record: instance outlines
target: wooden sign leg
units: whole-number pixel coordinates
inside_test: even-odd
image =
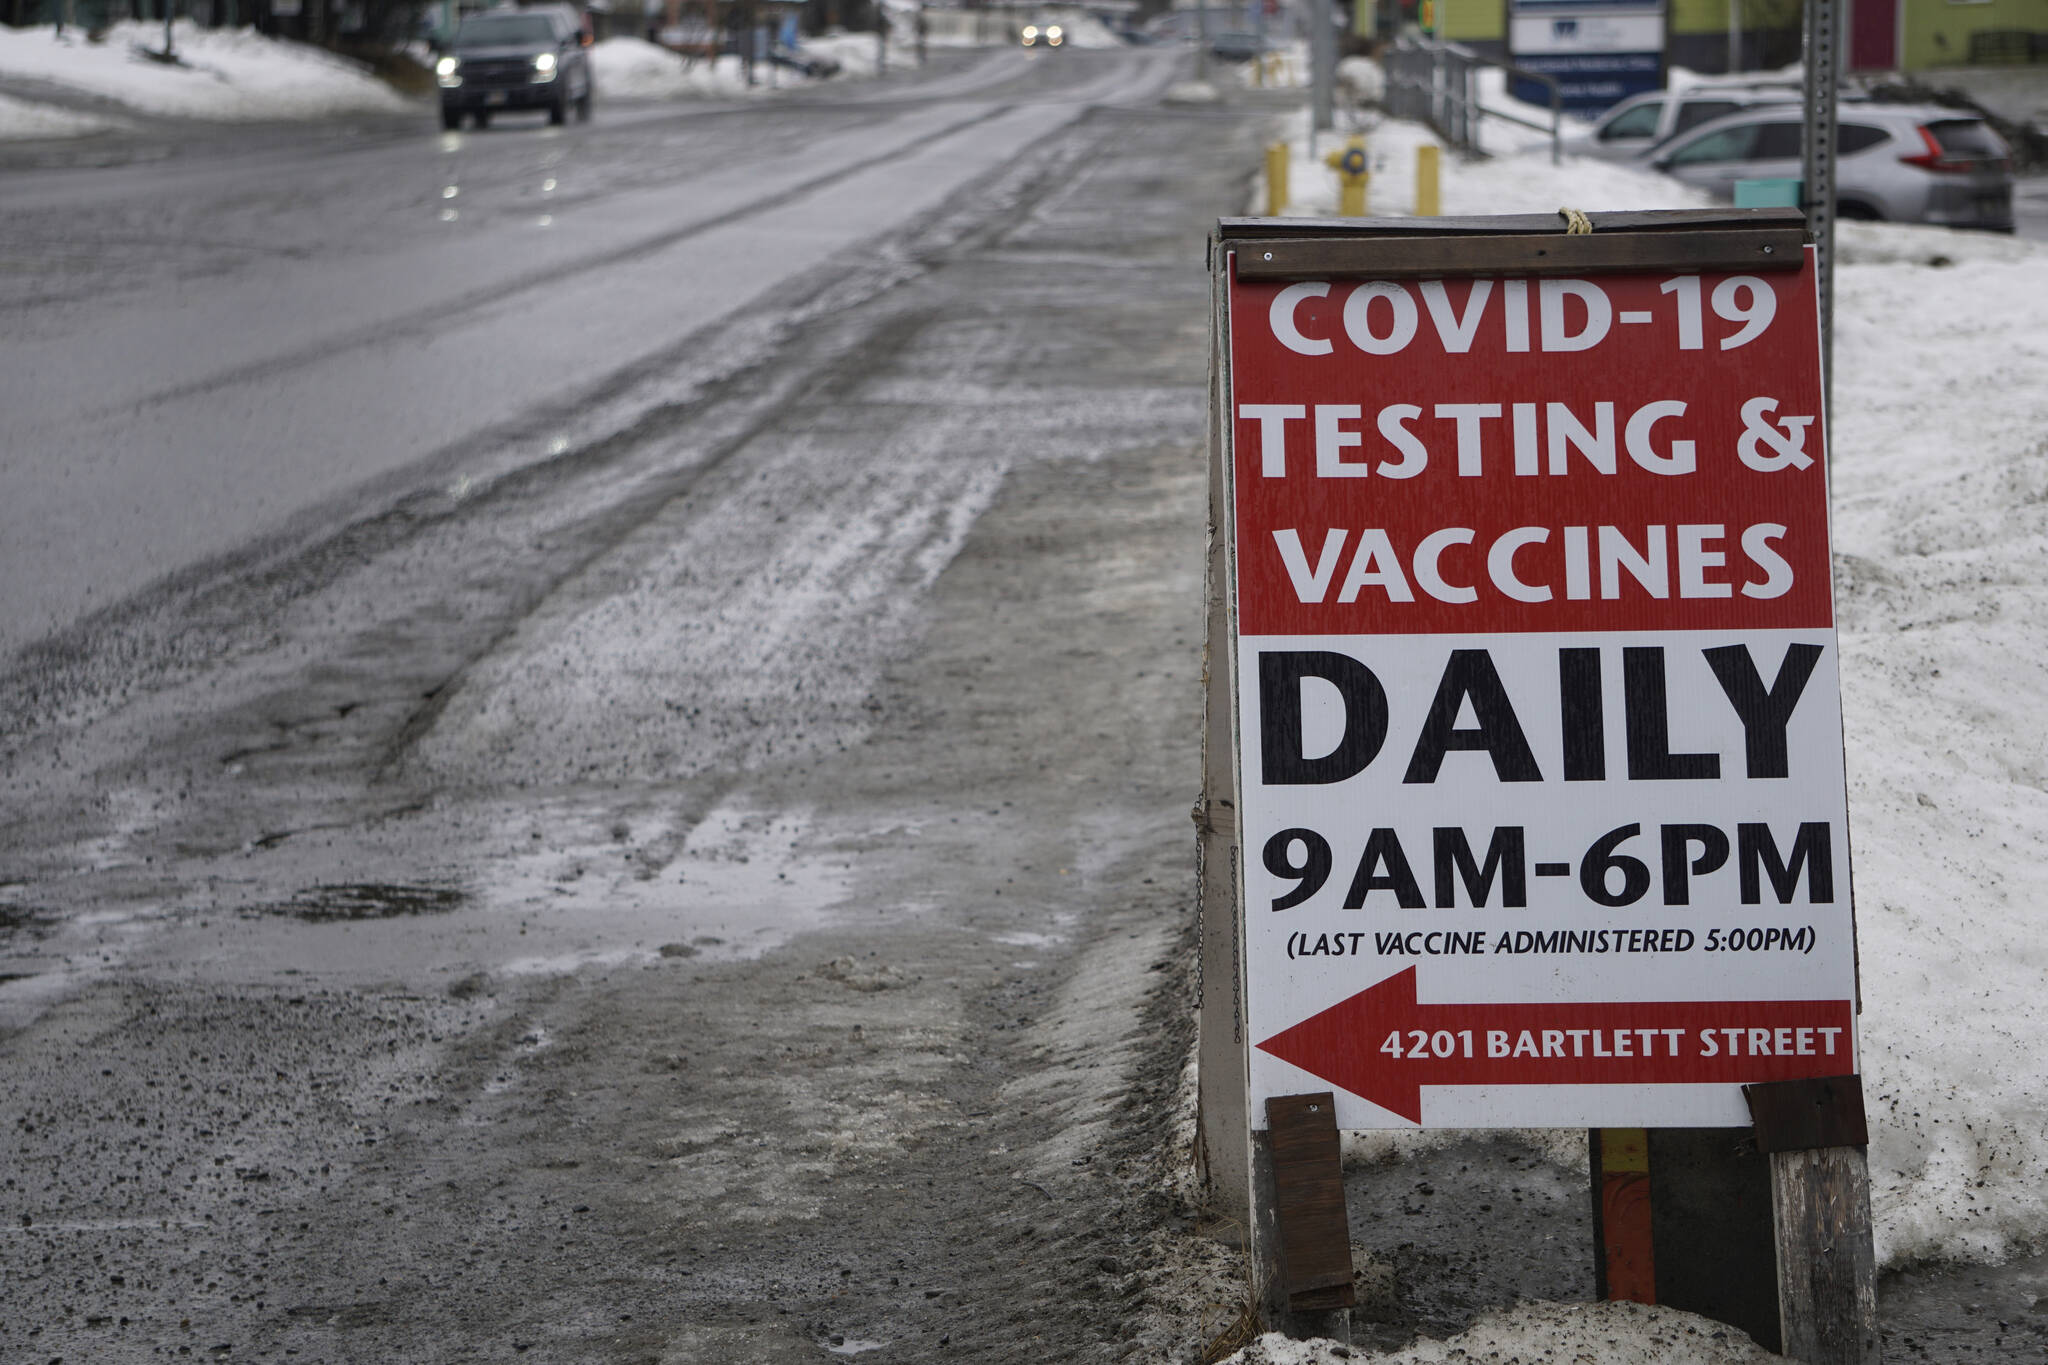
[[[1783,1355],[1812,1365],[1878,1365],[1881,1351],[1876,1321],[1874,1253],[1867,1174],[1867,1132],[1860,1077],[1848,1076],[1744,1086],[1761,1147],[1771,1161]]]
[[[1341,1149],[1331,1091],[1267,1099],[1268,1129],[1252,1134],[1255,1200],[1253,1239],[1255,1290],[1265,1327],[1296,1338],[1323,1337],[1350,1344],[1350,1308],[1354,1301],[1353,1272],[1341,1162]]]
[[[1197,888],[1201,920],[1200,1014],[1198,1031],[1196,1160],[1212,1221],[1211,1232],[1232,1246],[1243,1246],[1252,1208],[1252,1174],[1248,1147],[1247,1050],[1243,1020],[1242,926],[1239,921],[1239,883],[1231,648],[1228,602],[1229,572],[1225,472],[1227,419],[1221,406],[1225,368],[1222,275],[1215,275],[1209,422],[1209,524],[1205,595],[1203,788],[1193,812],[1197,834]]]

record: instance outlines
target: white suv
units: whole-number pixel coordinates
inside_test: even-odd
[[[1707,85],[1678,90],[1649,91],[1616,103],[1595,122],[1587,135],[1564,140],[1563,150],[1570,154],[1608,160],[1629,160],[1657,144],[1711,120],[1758,105],[1801,102],[1802,92],[1789,87]]]
[[[1837,213],[1840,218],[1922,223],[2005,232],[2014,231],[2011,151],[1981,117],[1940,106],[1844,102],[1838,110]],[[1798,178],[1802,173],[1803,109],[1765,109],[1723,117],[1652,151],[1643,163],[1725,200],[1732,197],[1736,183],[1745,179]]]

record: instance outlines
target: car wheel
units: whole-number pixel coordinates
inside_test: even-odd
[[[482,130],[490,126],[491,114],[488,110],[478,109],[472,113],[472,120],[476,129]]]
[[[548,107],[548,120],[551,125],[561,125],[566,122],[568,113],[568,101],[565,92],[557,100]]]
[[[461,126],[462,118],[461,111],[454,109],[444,108],[441,112],[441,119],[442,127],[447,131],[457,131]]]

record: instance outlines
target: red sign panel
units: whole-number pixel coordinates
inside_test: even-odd
[[[1831,615],[1814,279],[1810,270],[1767,275],[1232,285],[1232,385],[1234,396],[1240,630],[1247,635],[1828,627]]]

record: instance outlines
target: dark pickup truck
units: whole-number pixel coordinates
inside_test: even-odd
[[[509,109],[545,109],[554,125],[564,123],[572,107],[580,120],[590,116],[593,92],[588,32],[576,10],[568,5],[541,5],[523,9],[488,11],[464,19],[436,66],[444,129],[458,129],[466,113],[478,128],[487,127],[493,113]]]

